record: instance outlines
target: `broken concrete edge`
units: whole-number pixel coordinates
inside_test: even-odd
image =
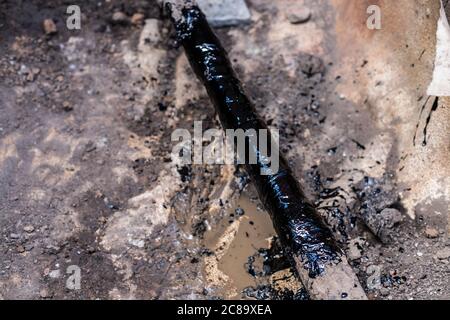
[[[249,10],[244,0],[197,0],[198,5],[207,17],[207,21],[214,27],[227,27],[234,26],[242,24],[247,24],[251,22],[251,15]]]
[[[436,46],[436,53],[434,70],[432,80],[428,88],[427,93],[430,96],[438,96],[442,97],[446,96],[450,96],[450,27],[442,0],[441,1],[440,17],[437,24],[436,39],[437,37]]]
[[[171,7],[172,17],[177,21],[182,19],[181,10],[184,8],[189,8],[193,6],[198,6],[205,14],[208,21],[214,28],[229,27],[251,23],[251,14],[249,9],[244,0],[159,0],[160,5],[164,8]]]

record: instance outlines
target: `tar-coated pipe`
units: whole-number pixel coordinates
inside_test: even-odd
[[[271,217],[275,229],[284,246],[289,249],[296,262],[296,267],[302,281],[312,298],[321,299],[342,299],[346,298],[365,299],[365,294],[341,250],[336,244],[329,230],[324,224],[315,209],[306,198],[297,180],[293,175],[286,160],[280,154],[278,171],[273,173],[263,159],[259,144],[247,138],[246,143],[247,159],[257,159],[257,164],[246,164],[245,168],[257,190],[260,198]],[[188,59],[195,73],[204,85],[214,105],[224,129],[233,129],[254,130],[267,129],[266,125],[257,114],[256,110],[246,94],[231,65],[226,52],[201,11],[195,4],[189,1],[181,4],[179,0],[174,4],[169,1],[166,6],[171,14],[177,34],[177,38],[184,48]],[[278,147],[270,144],[269,149]],[[261,174],[265,170],[270,174]]]

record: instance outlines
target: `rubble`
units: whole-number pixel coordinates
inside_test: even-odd
[[[450,248],[449,247],[442,249],[438,251],[437,250],[436,257],[437,259],[441,260],[445,260],[450,258]]]
[[[251,15],[249,10],[244,0],[197,0],[198,5],[205,14],[209,23],[215,27],[226,27],[235,26],[248,23],[251,21]]]
[[[311,19],[312,15],[311,10],[305,7],[302,8],[302,9],[287,13],[287,17],[291,24],[300,24],[308,22]]]
[[[45,19],[43,22],[43,26],[45,34],[48,35],[52,35],[57,33],[57,28],[55,22],[51,19]]]
[[[365,241],[364,239],[360,238],[355,238],[357,239],[352,239],[349,243],[347,251],[347,256],[350,261],[357,260],[361,258],[362,256],[362,245]]]
[[[425,234],[427,238],[434,239],[439,237],[439,231],[436,229],[432,227],[427,227],[425,230]]]
[[[135,13],[131,18],[131,23],[134,25],[142,25],[144,23],[145,15],[141,13]]]
[[[24,226],[23,230],[28,233],[30,233],[34,232],[35,229],[34,226],[30,225],[25,225],[27,226]]]
[[[129,22],[129,18],[125,13],[120,11],[117,11],[113,13],[111,20],[113,24],[126,24]]]
[[[367,227],[384,243],[390,243],[394,237],[395,239],[396,232],[395,228],[403,219],[402,213],[394,207],[398,201],[398,196],[395,191],[395,187],[391,184],[389,175],[386,175],[378,180],[370,177],[365,177],[361,182],[357,184],[357,195],[359,199],[359,202],[356,208]]]
[[[72,111],[73,109],[73,108],[72,104],[68,101],[64,101],[62,105],[65,112],[66,111]]]
[[[449,96],[450,94],[450,49],[450,29],[448,17],[446,16],[445,7],[442,1],[441,2],[440,17],[438,22],[437,35],[435,66],[432,80],[428,88],[427,93],[434,96]],[[448,8],[448,1],[446,5]]]

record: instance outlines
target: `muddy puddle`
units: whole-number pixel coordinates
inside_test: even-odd
[[[228,298],[240,298],[245,288],[259,285],[258,279],[250,274],[247,266],[249,258],[257,253],[261,249],[269,249],[275,233],[268,213],[260,209],[256,200],[251,199],[249,194],[244,192],[236,202],[236,204],[229,209],[227,214],[218,226],[205,234],[205,243],[208,249],[213,250],[221,249],[219,242],[227,233],[233,233],[233,238],[228,245],[228,249],[218,258],[218,269],[229,277],[228,286],[233,287],[234,294]]]
[[[208,249],[215,252],[217,272],[221,274],[227,281],[222,284],[222,288],[216,293],[229,299],[264,299],[275,298],[284,299],[286,295],[295,296],[301,289],[299,283],[290,267],[289,261],[285,257],[277,238],[270,216],[262,207],[258,199],[248,191],[244,191],[227,213],[220,223],[217,228],[209,230],[205,235],[205,244]],[[211,272],[210,265],[206,265],[206,272]]]

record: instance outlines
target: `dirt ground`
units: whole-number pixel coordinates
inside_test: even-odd
[[[0,299],[307,299],[265,213],[245,172],[239,167],[208,165],[181,166],[172,154],[171,133],[178,128],[192,129],[194,121],[203,121],[203,129],[221,128],[214,109],[177,43],[171,26],[154,1],[75,1],[82,10],[82,30],[68,30],[65,26],[67,1],[0,1]],[[431,78],[439,3],[431,1],[374,1],[387,10],[385,30],[375,35],[355,22],[353,30],[342,22],[365,21],[365,0],[351,7],[342,0],[325,1],[247,0],[252,16],[251,24],[216,29],[249,95],[266,122],[279,130],[281,151],[287,156],[298,178],[348,256],[370,299],[450,299],[450,246],[449,233],[450,173],[449,98],[427,99],[426,88]],[[292,25],[286,14],[305,6],[312,10],[311,22]],[[81,281],[79,289],[66,286],[72,275],[71,265],[80,269]],[[415,24],[408,24],[393,13],[400,7],[414,16]],[[41,25],[46,18],[56,22],[57,34],[46,35]],[[130,18],[137,13],[144,13],[145,21],[131,23]],[[127,14],[128,20],[112,19],[117,11]]]

